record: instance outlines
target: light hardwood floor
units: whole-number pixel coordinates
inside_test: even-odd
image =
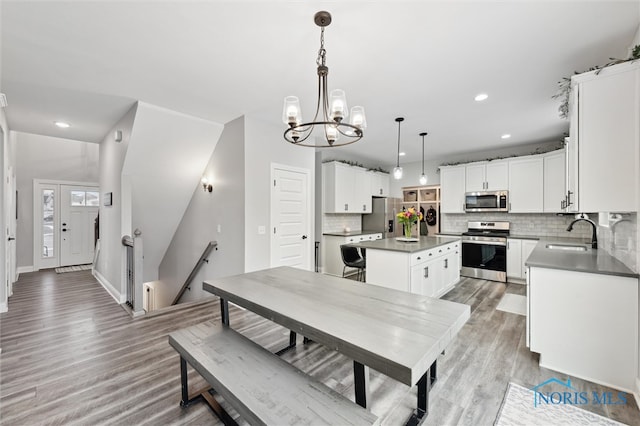
[[[185,409],[179,408],[180,388],[178,354],[167,344],[167,334],[174,330],[212,319],[219,320],[219,306],[216,298],[196,304],[186,304],[162,314],[134,320],[109,296],[87,271],[57,274],[52,271],[22,274],[9,301],[9,312],[0,316],[0,425],[70,424],[99,425],[221,424],[204,404],[197,404]],[[424,425],[493,425],[509,381],[531,388],[550,377],[567,378],[559,373],[538,367],[537,357],[524,346],[525,317],[495,310],[504,293],[524,294],[524,286],[471,279],[464,279],[443,298],[471,305],[471,318],[439,361],[439,380],[430,393],[430,413]],[[282,357],[353,400],[352,362],[341,355],[314,343],[303,345],[300,338],[298,347]],[[383,419],[383,424],[402,424],[415,405],[415,391],[382,375],[371,372],[372,411]],[[230,316],[232,327],[274,351],[288,343],[288,331],[247,311],[231,306]],[[621,406],[588,405],[581,407],[630,425],[640,425],[640,413],[633,399],[629,398],[628,404]],[[583,380],[571,378],[575,388],[590,392],[611,390]],[[193,389],[205,384],[192,372],[189,379]]]

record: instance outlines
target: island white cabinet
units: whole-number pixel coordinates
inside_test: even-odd
[[[524,283],[526,278],[527,269],[525,263],[528,258],[538,243],[538,240],[507,238],[507,279],[509,282]]]
[[[371,234],[353,235],[348,236],[332,235],[323,235],[322,248],[322,271],[326,274],[337,276],[342,276],[342,273],[344,264],[342,260],[340,245],[344,244],[378,240],[383,238],[382,233],[375,233]]]
[[[505,160],[495,160],[497,161],[473,163],[466,166],[466,171],[465,184],[466,192],[474,192],[508,190],[508,162]]]
[[[390,186],[389,175],[390,174],[376,171],[370,171],[369,174],[371,182],[370,186],[371,188],[371,196],[385,197],[389,196],[389,188]]]
[[[465,177],[465,166],[449,166],[440,168],[440,185],[441,213],[464,213],[465,191],[466,186]]]
[[[589,72],[572,77],[573,102],[570,109],[571,129],[570,140],[577,142],[578,152],[578,211],[596,212],[601,211],[610,211],[623,212],[637,210],[638,196],[637,180],[638,156],[637,148],[640,142],[640,65],[637,61],[607,67],[596,72]]]
[[[528,333],[530,350],[540,354],[540,366],[628,392],[635,390],[635,378],[637,374],[638,345],[638,278],[536,267],[529,267],[528,290],[529,315],[528,320]]]
[[[538,213],[543,212],[544,196],[543,174],[544,172],[543,157],[539,156],[529,156],[513,159],[508,162],[509,166],[509,213]]]
[[[440,297],[450,290],[460,279],[460,242],[458,240],[434,248],[415,252],[406,252],[390,250],[382,250],[367,248],[367,262],[366,283],[432,297]]]
[[[371,199],[371,174],[365,169],[338,162],[329,162],[322,165],[324,213],[371,213],[372,200]]]

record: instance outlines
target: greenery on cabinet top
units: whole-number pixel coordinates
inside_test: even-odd
[[[562,140],[555,144],[543,147],[536,148],[533,152],[526,154],[515,154],[507,156],[497,156],[484,159],[476,159],[474,160],[442,163],[437,170],[439,172],[441,167],[462,165],[466,164],[470,164],[484,162],[488,162],[496,160],[501,160],[511,158],[524,157],[524,156],[544,154],[555,151],[563,149],[565,146],[564,138],[568,137],[568,133],[564,133]]]
[[[391,173],[387,170],[386,170],[379,166],[373,167],[367,167],[360,163],[356,161],[342,160],[332,159],[334,160],[324,160],[323,163],[339,162],[351,166],[359,167],[364,168],[370,171],[378,172],[387,174]]]

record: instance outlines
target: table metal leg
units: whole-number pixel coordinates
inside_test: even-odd
[[[369,367],[362,364],[354,360],[354,377],[355,397],[356,403],[364,408],[367,408],[367,403],[370,399],[369,386]]]
[[[283,354],[296,346],[297,338],[297,333],[293,331],[290,331],[289,345],[282,349],[276,352],[275,354],[279,356]]]
[[[430,367],[420,379],[417,384],[417,408],[406,423],[407,426],[415,426],[421,424],[428,414],[429,394],[430,389],[437,380],[437,360],[432,363]]]
[[[223,325],[229,325],[229,312],[228,301],[225,299],[220,298],[221,316],[221,320]]]

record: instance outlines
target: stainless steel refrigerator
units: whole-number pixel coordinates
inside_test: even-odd
[[[372,201],[372,213],[362,215],[362,231],[383,232],[383,238],[390,238],[402,235],[402,227],[397,225],[396,214],[402,210],[401,198],[392,198],[374,197]]]

